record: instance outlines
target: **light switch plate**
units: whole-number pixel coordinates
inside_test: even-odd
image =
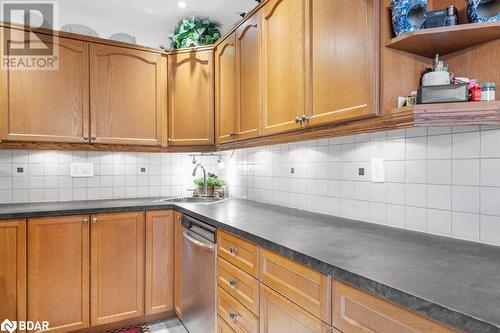
[[[382,159],[372,159],[371,166],[371,178],[372,182],[377,183],[384,183],[385,181],[385,173],[384,160]]]
[[[76,178],[81,178],[92,177],[94,176],[94,172],[93,163],[71,163],[70,169],[70,173],[71,177]]]

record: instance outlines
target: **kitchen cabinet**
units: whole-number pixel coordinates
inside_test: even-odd
[[[378,107],[376,103],[378,86],[379,36],[378,29],[379,23],[380,1],[370,0],[315,0],[310,2],[311,8],[310,37],[311,65],[312,107],[309,114],[308,125],[317,125],[366,117],[376,115]]]
[[[259,315],[259,284],[258,280],[252,277],[235,266],[220,257],[217,260],[217,284],[227,292],[234,298],[257,316]]]
[[[143,51],[108,45],[90,43],[90,102],[91,124],[91,143],[141,145],[161,145],[161,127],[164,104],[165,85],[167,74],[166,68],[162,57],[159,53]]]
[[[89,314],[89,215],[76,216],[37,218],[28,220],[28,263],[27,320],[32,321],[49,321],[51,332],[64,332],[86,328],[90,326]]]
[[[59,52],[56,70],[2,70],[1,76],[1,110],[0,114],[1,128],[1,139],[11,141],[54,142],[79,143],[89,142],[89,73],[88,44],[81,41],[60,37],[52,40],[52,36],[44,35],[39,35],[40,40],[58,47]],[[6,42],[18,44],[29,44],[30,40],[15,43],[24,40],[24,31],[12,29],[3,28],[3,36],[10,30],[12,39]]]
[[[259,333],[259,319],[251,312],[230,295],[222,288],[218,287],[217,290],[217,314],[234,330],[243,333]]]
[[[144,240],[145,236],[144,227],[144,212],[131,212],[127,213],[101,214],[92,216],[91,241],[91,320],[92,326],[138,317],[144,314]]]
[[[26,320],[26,224],[24,220],[12,220],[10,221],[2,221],[0,224],[0,242],[1,246],[0,257],[0,295],[2,295],[2,300],[0,303],[0,320],[8,319],[12,321],[21,321]]]
[[[235,33],[233,33],[217,46],[215,53],[215,69],[216,67],[215,84],[216,89],[215,98],[215,125],[217,142],[224,142],[232,140],[236,135],[237,131],[236,126],[237,109],[236,102],[236,70]]]
[[[246,139],[260,136],[262,105],[262,49],[261,45],[262,35],[261,11],[257,11],[240,26],[236,29],[236,48],[237,70],[237,77],[236,81],[237,87],[237,128],[236,139]]]
[[[309,97],[308,82],[308,76],[309,60],[306,47],[308,32],[308,8],[310,1],[306,0],[269,0],[262,9],[262,35],[264,75],[263,82],[263,100],[262,134],[270,134],[302,128],[302,123],[296,121],[296,117],[301,117],[309,112],[307,106],[307,101]]]
[[[333,326],[345,333],[362,333],[366,332],[383,333],[394,333],[409,332],[422,333],[426,332],[441,333],[452,333],[457,331],[451,329],[415,314],[400,307],[371,295],[341,282],[335,281],[333,293]]]
[[[217,235],[217,254],[240,269],[254,277],[257,277],[258,269],[258,249],[256,245],[231,234],[218,230]]]
[[[275,290],[320,319],[327,323],[331,323],[331,281],[328,276],[303,265],[272,252],[261,248],[259,253],[260,263],[260,281]]]
[[[218,315],[217,322],[217,333],[237,333],[219,316]]]
[[[173,211],[152,211],[146,213],[146,262],[145,267],[146,271],[145,290],[145,313],[146,315],[172,311],[174,307],[174,218]]]
[[[183,228],[181,222],[182,217],[182,213],[176,211],[174,214],[174,244],[175,248],[174,253],[175,253],[174,264],[174,308],[175,312],[179,318],[183,319],[182,302],[182,275],[183,267],[182,269],[183,246]]]
[[[261,285],[260,294],[261,304],[260,327],[260,333],[280,333],[284,332],[295,333],[331,333],[332,329],[327,325],[301,308],[266,286]]]
[[[214,54],[211,50],[181,51],[168,55],[169,81],[168,140],[168,145],[179,146],[214,145]]]

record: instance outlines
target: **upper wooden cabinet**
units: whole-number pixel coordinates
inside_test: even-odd
[[[378,75],[379,43],[378,32],[380,5],[380,1],[372,0],[316,0],[310,1],[311,7],[311,34],[310,46],[312,65],[311,79],[312,89],[312,108],[309,115],[308,125],[316,125],[365,117],[376,114],[378,108],[376,103],[378,95]]]
[[[139,317],[144,314],[144,240],[145,236],[144,229],[144,212],[132,212],[128,213],[102,214],[92,216],[91,241],[91,322],[93,326]]]
[[[236,136],[237,128],[236,81],[236,54],[235,43],[236,45],[235,33],[233,33],[217,46],[215,53],[215,66],[216,70],[215,81],[215,102],[216,138],[218,143],[232,140]]]
[[[307,78],[308,60],[306,53],[306,45],[308,32],[307,19],[307,13],[309,0],[269,0],[262,9],[262,26],[263,60],[264,72],[263,87],[264,101],[263,106],[262,129],[263,135],[301,128],[301,122],[296,122],[296,118],[308,114],[306,103],[308,90]]]
[[[26,224],[24,220],[14,220],[10,221],[4,221],[0,222],[0,242],[1,246],[0,257],[0,297],[2,301],[0,303],[0,320],[8,319],[12,321],[21,321],[26,320]]]
[[[169,55],[169,104],[168,145],[179,146],[214,145],[214,55],[212,50],[204,51],[183,51]]]
[[[145,267],[146,271],[145,292],[145,315],[160,313],[174,310],[174,212],[170,210],[168,211],[154,211],[146,213],[146,262]]]
[[[236,31],[237,82],[237,139],[246,139],[260,136],[262,105],[262,58],[261,35],[262,31],[261,12],[258,11],[245,21]]]
[[[91,139],[92,143],[141,145],[161,145],[161,124],[164,102],[166,71],[161,54],[130,49],[122,47],[90,43],[90,81]]]
[[[57,142],[88,142],[89,136],[89,99],[88,44],[84,42],[60,37],[52,41],[52,37],[41,35],[40,39],[47,43],[52,43],[59,48],[58,65],[58,70],[2,70],[1,77],[1,128],[1,139],[12,141]],[[11,39],[6,42],[22,46],[31,42],[24,39],[24,31],[3,28],[2,32],[3,38],[8,38],[6,32],[10,32]]]
[[[50,321],[50,332],[66,332],[86,328],[90,326],[89,312],[89,216],[71,216],[67,217],[53,217],[32,219],[28,220],[28,269],[27,318],[31,321]]]

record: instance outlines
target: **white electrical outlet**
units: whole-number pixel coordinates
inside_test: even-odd
[[[92,177],[94,176],[94,172],[93,163],[71,163],[70,169],[70,173],[71,177],[76,178],[81,178]]]
[[[371,166],[371,178],[372,182],[377,183],[384,183],[385,181],[385,173],[384,160],[382,159],[372,159]]]

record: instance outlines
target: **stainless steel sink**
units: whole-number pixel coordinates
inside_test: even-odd
[[[221,202],[229,199],[230,198],[226,198],[204,197],[174,197],[172,198],[167,198],[159,200],[153,201],[156,202],[162,202],[183,203],[194,203],[209,204],[213,204]]]

